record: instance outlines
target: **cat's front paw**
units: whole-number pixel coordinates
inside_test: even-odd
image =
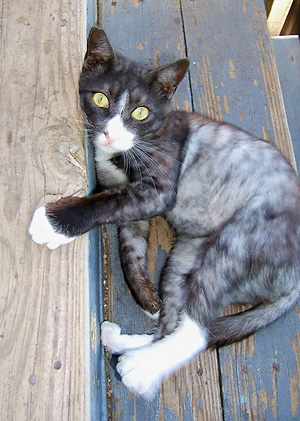
[[[116,368],[122,379],[123,384],[138,394],[141,395],[147,399],[152,399],[157,391],[163,376],[159,372],[155,359],[151,358],[151,346],[138,350],[130,351],[120,357]]]
[[[46,214],[46,206],[45,204],[38,208],[37,208],[33,215],[29,228],[29,233],[31,237],[34,242],[40,245],[45,245],[52,250],[64,244],[66,244],[74,240],[76,237],[68,237],[62,234],[55,231],[50,222]]]

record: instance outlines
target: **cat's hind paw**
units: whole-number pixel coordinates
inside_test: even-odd
[[[33,215],[29,228],[29,233],[31,237],[34,242],[40,245],[45,245],[52,250],[64,244],[66,244],[74,240],[77,237],[68,237],[60,233],[56,232],[50,223],[47,217],[46,212],[46,206],[45,204],[36,209]]]
[[[102,323],[101,328],[101,340],[107,351],[113,354],[119,354],[122,352],[123,348],[121,344],[120,345],[121,333],[121,329],[117,324],[110,322],[106,321]]]
[[[121,334],[121,328],[117,324],[106,321],[101,324],[101,339],[103,344],[110,353],[119,355],[129,350],[134,349],[145,347],[151,343],[153,339],[153,335],[149,334],[134,334],[136,335]]]
[[[159,387],[162,378],[157,371],[157,367],[155,366],[155,362],[151,357],[151,347],[147,347],[139,350],[130,351],[120,357],[117,366],[117,370],[121,377],[124,385],[138,394],[149,400],[153,399]]]

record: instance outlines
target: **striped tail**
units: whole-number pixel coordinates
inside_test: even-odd
[[[210,333],[209,346],[222,346],[231,344],[235,342],[240,341],[248,337],[254,333],[262,329],[275,321],[285,314],[296,304],[300,294],[299,287],[291,292],[291,294],[284,296],[272,303],[262,304],[240,313],[230,316],[225,316],[218,319],[210,328]]]

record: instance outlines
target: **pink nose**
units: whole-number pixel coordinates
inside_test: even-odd
[[[107,145],[112,145],[110,144],[114,143],[115,139],[111,137],[110,136],[108,131],[104,131],[103,133],[104,133],[106,140]]]

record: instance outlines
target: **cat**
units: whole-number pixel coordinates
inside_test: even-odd
[[[146,398],[152,397],[165,377],[172,373],[210,346],[222,346],[245,338],[279,318],[296,304],[300,293],[300,185],[296,174],[282,154],[270,143],[258,139],[231,125],[218,122],[198,114],[171,110],[170,100],[188,70],[189,59],[182,59],[158,69],[152,69],[135,63],[115,52],[106,34],[102,29],[95,27],[91,30],[79,84],[81,103],[86,125],[94,145],[97,173],[102,189],[100,193],[85,198],[71,197],[42,206],[35,211],[28,231],[35,242],[53,249],[104,223],[116,223],[120,225],[121,256],[127,281],[134,295],[143,308],[153,315],[160,311],[157,327],[153,334],[135,335],[123,335],[118,325],[105,320],[101,327],[102,342],[111,353],[120,354],[117,369],[125,385]],[[163,272],[158,296],[146,274],[146,256],[149,219],[162,214],[176,230],[177,238]],[[251,309],[232,316],[222,316],[229,305],[238,303],[251,304]]]

